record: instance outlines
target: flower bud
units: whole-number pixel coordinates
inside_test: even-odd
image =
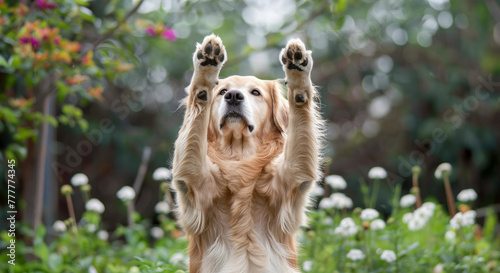
[[[168,192],[169,190],[169,186],[167,182],[162,182],[160,185],[160,190],[163,192]]]
[[[416,196],[418,196],[420,192],[419,188],[417,187],[412,187],[410,191],[410,193]]]
[[[362,226],[364,230],[368,230],[370,227],[370,222],[366,221],[364,221],[363,223],[362,221]]]
[[[331,165],[332,161],[332,158],[331,157],[327,157],[325,160],[325,165],[327,166]]]
[[[464,213],[470,210],[470,207],[469,206],[465,204],[462,204],[458,206],[458,210],[463,213]]]
[[[80,187],[81,191],[86,192],[90,192],[91,188],[91,185],[90,184],[86,184],[84,185],[83,185]]]
[[[413,166],[412,168],[412,172],[413,174],[417,174],[417,175],[421,173],[421,167],[419,166]]]
[[[62,194],[68,196],[66,195],[71,195],[73,191],[72,187],[69,185],[63,185],[61,188],[61,192]]]
[[[356,207],[353,211],[353,215],[358,216],[360,216],[362,211],[362,209],[358,207]]]
[[[395,222],[395,221],[394,217],[390,217],[387,221],[387,225],[388,223],[389,225]]]

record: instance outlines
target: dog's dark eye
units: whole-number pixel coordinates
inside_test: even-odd
[[[251,94],[255,96],[259,96],[260,94],[261,93],[257,90],[253,90],[252,89]]]
[[[228,91],[226,89],[222,89],[219,94],[219,95],[223,95]]]

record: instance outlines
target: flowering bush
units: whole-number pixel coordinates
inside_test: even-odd
[[[38,0],[28,7],[21,1],[10,1],[0,0],[0,77],[0,90],[6,94],[0,97],[0,121],[4,122],[0,129],[1,133],[15,135],[14,139],[6,143],[5,153],[7,158],[15,158],[19,160],[26,159],[28,142],[37,140],[39,133],[38,124],[47,122],[56,127],[60,125],[71,127],[77,127],[84,132],[89,129],[89,123],[83,116],[82,108],[90,101],[104,101],[103,95],[104,87],[113,83],[120,74],[132,70],[139,64],[134,54],[126,49],[128,43],[132,42],[131,33],[140,38],[158,38],[172,42],[176,40],[176,33],[161,22],[156,23],[145,19],[137,19],[135,24],[125,26],[125,21],[130,17],[121,15],[116,18],[99,18],[94,15],[87,0],[65,1]],[[45,113],[34,107],[35,102],[46,99],[53,94],[57,99],[56,109],[61,112],[58,116]],[[110,3],[109,9],[116,9],[116,3]],[[116,10],[118,14],[124,14],[125,10]],[[111,44],[107,39],[111,37],[115,38]],[[82,181],[77,179],[75,183]]]

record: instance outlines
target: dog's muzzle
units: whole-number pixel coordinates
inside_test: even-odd
[[[228,121],[229,123],[236,122],[242,122],[248,127],[250,132],[254,131],[254,126],[249,124],[247,119],[243,113],[242,108],[243,103],[245,99],[244,95],[241,91],[237,90],[229,90],[224,95],[224,100],[226,104],[226,112],[221,121],[220,128],[221,130]]]

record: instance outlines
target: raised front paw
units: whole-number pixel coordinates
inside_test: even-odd
[[[194,61],[195,65],[198,65],[204,67],[208,66],[215,67],[220,69],[227,59],[227,54],[224,46],[221,39],[217,35],[212,34],[205,37],[202,44],[197,44],[197,48],[194,55]]]
[[[295,38],[290,40],[285,48],[283,48],[280,54],[281,58],[280,59],[283,65],[283,69],[287,72],[287,70],[294,70],[301,71],[310,70],[312,64],[311,51],[307,51],[305,46],[303,42],[299,39]]]
[[[294,100],[295,105],[304,105],[313,94],[315,92],[310,79],[310,74],[313,63],[313,60],[311,56],[311,51],[307,51],[303,42],[299,39],[291,39],[285,48],[283,48],[280,54],[280,60],[283,66],[283,69],[286,75],[285,81],[289,90],[288,98]]]

